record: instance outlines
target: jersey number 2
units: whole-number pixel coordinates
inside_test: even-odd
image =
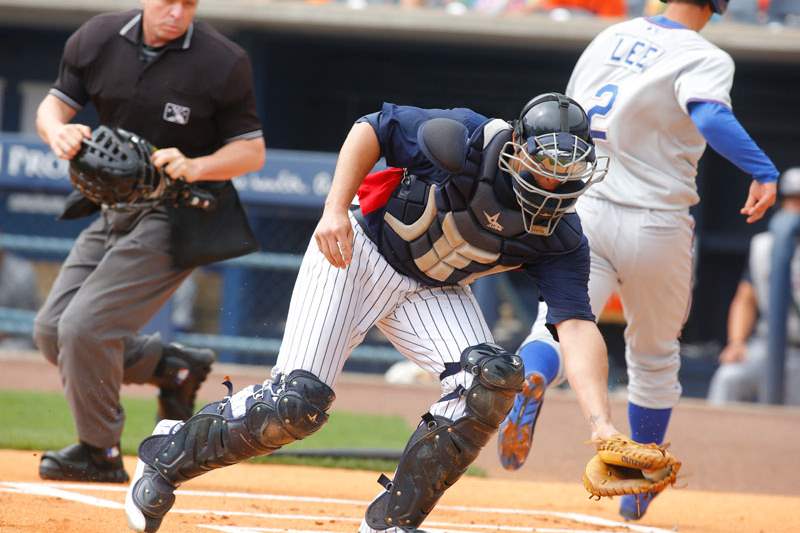
[[[599,89],[595,94],[595,99],[603,99],[606,95],[610,95],[606,104],[599,104],[592,107],[588,110],[587,115],[590,121],[590,134],[593,139],[605,140],[607,136],[607,128],[605,128],[605,117],[610,111],[615,102],[618,92],[618,86],[614,84],[607,84]],[[598,117],[599,120],[595,120],[594,117]]]

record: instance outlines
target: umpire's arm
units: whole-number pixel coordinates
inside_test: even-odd
[[[37,110],[36,121],[37,131],[42,139],[49,145],[58,158],[68,160],[73,158],[80,149],[82,139],[91,137],[91,131],[88,126],[80,124],[70,124],[69,122],[78,111],[52,94],[48,94],[40,104]]]
[[[186,157],[178,148],[167,148],[156,151],[151,158],[153,163],[157,167],[163,167],[167,174],[176,179],[183,179],[187,182],[206,181],[226,181],[243,174],[261,169],[265,163],[266,153],[265,143],[262,137],[254,139],[247,139],[232,141],[210,155],[194,158]]]

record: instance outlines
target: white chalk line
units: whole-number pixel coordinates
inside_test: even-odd
[[[0,492],[6,492],[55,497],[97,507],[116,509],[124,509],[122,503],[73,492],[75,490],[102,492],[126,492],[127,488],[106,485],[66,483],[0,482]],[[561,518],[589,525],[619,528],[624,531],[632,531],[638,533],[674,533],[670,530],[615,521],[578,513],[507,508],[454,506],[441,505],[437,509],[469,513],[518,515]],[[365,506],[371,502],[359,500],[267,494],[257,494],[238,492],[183,490],[177,490],[176,494],[189,497],[206,497],[314,503]],[[328,520],[360,523],[362,518],[313,515],[263,513],[239,511],[222,511],[202,509],[172,509],[171,514],[208,514],[222,516],[235,516],[283,520]],[[556,528],[539,528],[485,524],[466,524],[431,521],[427,521],[425,526],[446,527],[448,533],[458,533],[453,527],[469,529],[491,529],[497,531],[556,533],[584,533],[584,530]],[[248,533],[252,531],[273,531],[268,528],[251,528],[233,531],[227,533]],[[314,533],[324,533],[318,529]]]

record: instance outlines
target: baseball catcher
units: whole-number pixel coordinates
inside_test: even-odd
[[[80,151],[70,162],[70,181],[88,199],[97,204],[116,208],[153,206],[160,204],[197,207],[206,210],[213,210],[216,206],[216,200],[212,194],[178,179],[174,179],[152,163],[150,157],[157,148],[141,137],[124,129],[100,126],[92,132],[92,139],[84,139]]]
[[[616,435],[610,438],[596,441],[597,453],[586,465],[583,477],[584,486],[591,495],[596,498],[628,495],[652,497],[674,483],[681,464],[674,456],[667,451],[665,446],[654,444],[640,444],[622,435]]]

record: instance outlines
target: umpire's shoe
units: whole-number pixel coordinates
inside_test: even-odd
[[[123,483],[128,482],[129,478],[123,466],[122,458],[118,445],[107,449],[94,447],[82,442],[80,442],[57,451],[48,451],[43,454],[39,468],[39,474],[42,479],[48,480]]]
[[[535,371],[527,374],[522,391],[516,395],[514,405],[504,421],[500,425],[498,432],[498,453],[501,464],[506,470],[517,470],[524,464],[530,452],[535,425],[541,412],[546,386],[546,381],[543,375]]]
[[[173,343],[163,347],[163,353],[151,382],[160,388],[158,404],[157,420],[167,419],[172,420],[188,420],[194,412],[194,405],[197,391],[208,375],[215,358],[215,353],[209,349],[200,349],[190,348],[177,343]]]

